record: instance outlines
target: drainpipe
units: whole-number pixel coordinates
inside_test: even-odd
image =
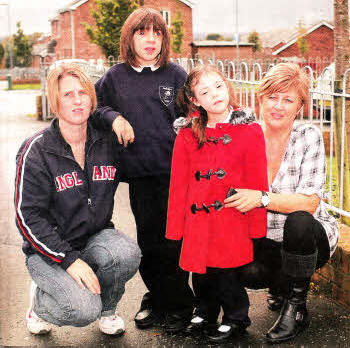
[[[74,14],[73,10],[70,10],[71,29],[71,35],[72,53],[72,58],[75,58],[75,35],[74,18]]]

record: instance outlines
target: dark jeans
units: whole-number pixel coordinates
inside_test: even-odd
[[[317,261],[316,268],[320,268],[328,261],[330,254],[329,242],[325,231],[322,225],[307,212],[303,211],[297,211],[288,215],[284,228],[283,242],[281,243],[265,238],[258,239],[254,241],[254,261],[240,268],[239,273],[240,279],[243,285],[249,288],[255,289],[266,288],[277,288],[288,281],[282,271],[282,262],[281,249],[289,253],[299,255],[308,255],[313,254],[317,249]]]
[[[139,270],[142,278],[151,295],[151,299],[153,307],[158,310],[167,312],[192,313],[193,307],[193,293],[188,283],[189,273],[182,270],[179,266],[179,258],[181,247],[181,242],[169,240],[165,238],[170,175],[160,175],[158,176],[146,177],[133,179],[129,184],[129,192],[131,208],[135,218],[137,230],[137,240],[143,256],[142,257]]]
[[[193,273],[192,276],[193,287],[198,301],[195,314],[203,318],[207,318],[209,323],[216,323],[220,310],[221,306],[224,313],[222,323],[227,324],[234,323],[245,329],[251,324],[248,314],[250,302],[246,290],[241,284],[238,278],[237,268],[208,268],[206,274],[201,274]]]

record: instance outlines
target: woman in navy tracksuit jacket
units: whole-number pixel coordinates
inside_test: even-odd
[[[137,271],[141,256],[140,251],[135,241],[114,228],[111,221],[114,203],[114,195],[120,180],[119,149],[114,135],[97,130],[91,125],[89,115],[97,103],[93,83],[79,67],[71,64],[59,66],[50,72],[47,80],[50,104],[56,116],[50,127],[39,132],[24,142],[20,148],[16,159],[17,165],[15,186],[16,224],[24,239],[23,250],[26,255],[26,264],[32,279],[31,294],[31,302],[26,318],[28,330],[34,334],[48,333],[51,329],[49,323],[57,325],[85,326],[98,319],[100,330],[106,334],[118,335],[124,333],[124,322],[116,312],[116,307],[124,292],[126,283]]]
[[[45,261],[58,264],[64,269],[68,268],[81,254],[80,250],[84,248],[90,236],[105,228],[113,228],[112,217],[114,201],[114,195],[120,179],[120,170],[115,141],[111,141],[111,135],[95,129],[88,124],[88,134],[86,164],[84,170],[76,163],[68,145],[60,133],[56,118],[50,126],[25,141],[20,148],[17,155],[16,200],[17,215],[16,222],[17,226],[24,237],[23,250],[27,255],[39,252]]]

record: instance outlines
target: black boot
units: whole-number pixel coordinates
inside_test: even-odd
[[[297,282],[291,284],[291,292],[290,297],[284,301],[284,304],[279,317],[273,326],[266,335],[266,338],[269,343],[280,343],[292,339],[302,332],[303,330],[307,328],[310,322],[306,305],[306,299],[309,286],[309,279],[303,281]]]
[[[285,299],[288,298],[289,292],[289,288],[290,280],[288,276],[281,271],[280,270],[274,278],[273,281],[270,286],[268,295],[267,296],[267,300],[268,308],[272,311],[280,312],[281,309],[283,305]]]
[[[317,258],[317,249],[314,254],[304,255],[298,255],[287,252],[282,249],[282,272],[290,278],[290,288],[288,297],[284,302],[281,312],[276,322],[266,335],[266,338],[269,343],[280,343],[292,339],[302,332],[309,324],[309,319],[306,307],[306,299],[311,277],[315,270]]]
[[[276,312],[281,310],[284,300],[285,299],[282,294],[272,292],[269,290],[267,297],[268,308],[272,311],[276,311]]]

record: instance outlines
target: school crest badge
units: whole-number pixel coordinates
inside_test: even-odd
[[[174,87],[163,86],[159,86],[159,93],[160,99],[165,106],[167,106],[171,104],[173,102],[174,98]]]

